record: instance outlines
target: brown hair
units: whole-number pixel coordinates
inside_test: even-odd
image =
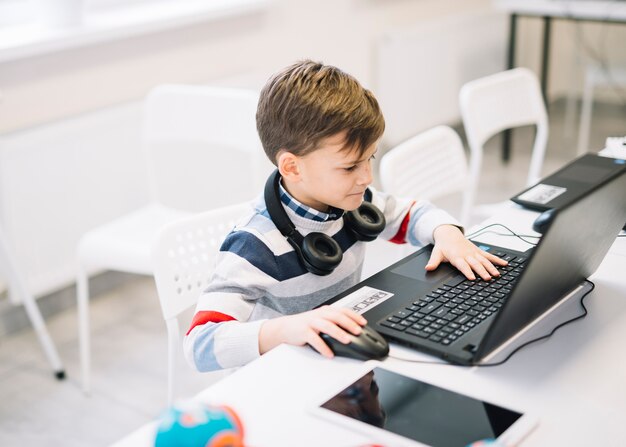
[[[257,129],[264,149],[269,159],[275,164],[278,152],[283,149],[300,156],[318,149],[320,141],[341,132],[346,132],[345,148],[358,151],[359,155],[363,154],[368,147],[381,137],[385,124],[378,102],[370,91],[362,87],[354,77],[333,66],[308,60],[304,60],[290,66],[271,77],[262,90],[256,114]]]

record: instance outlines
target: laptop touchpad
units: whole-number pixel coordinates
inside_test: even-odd
[[[430,257],[431,253],[430,251],[426,251],[391,270],[392,273],[398,274],[412,279],[429,282],[438,282],[449,277],[457,275],[461,275],[459,271],[448,263],[441,263],[439,267],[433,272],[426,272],[425,267]]]

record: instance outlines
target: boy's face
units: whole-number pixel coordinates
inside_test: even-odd
[[[341,133],[324,139],[319,149],[304,156],[294,156],[294,162],[297,166],[297,175],[291,176],[284,176],[284,185],[291,194],[302,203],[320,211],[327,211],[330,206],[349,211],[357,209],[362,204],[364,191],[372,181],[372,175],[371,162],[377,149],[377,143],[373,144],[361,155],[355,151],[344,148],[345,140],[345,135]]]

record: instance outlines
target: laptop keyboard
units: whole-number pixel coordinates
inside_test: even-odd
[[[477,280],[471,281],[459,276],[441,286],[415,301],[409,306],[395,312],[379,322],[384,327],[416,337],[448,346],[469,331],[479,325],[490,316],[499,311],[526,264],[526,258],[496,252],[494,254],[510,262],[507,266],[497,268],[502,275],[489,281]]]

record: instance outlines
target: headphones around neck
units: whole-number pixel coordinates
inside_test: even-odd
[[[267,180],[264,191],[266,206],[271,219],[282,234],[294,249],[302,265],[311,273],[322,276],[330,274],[341,263],[343,252],[336,240],[327,235],[319,232],[312,232],[303,237],[289,218],[280,200],[279,187],[280,178],[279,171],[275,170]],[[365,200],[357,210],[345,212],[343,216],[344,226],[358,241],[373,241],[385,228],[385,218],[381,211],[369,201],[369,189],[365,195]]]

